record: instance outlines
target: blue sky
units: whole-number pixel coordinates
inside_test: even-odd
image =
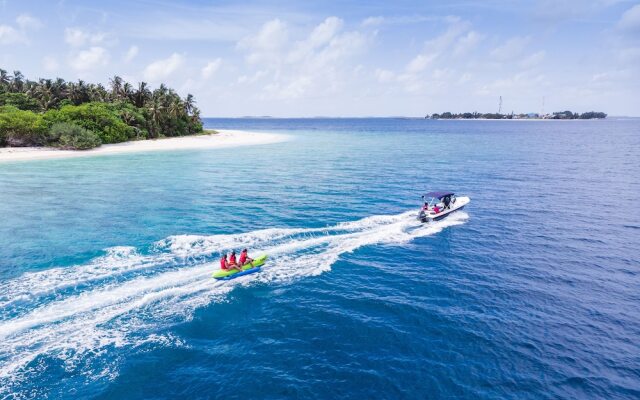
[[[503,111],[538,112],[549,111],[569,109],[576,111],[601,110],[613,115],[640,116],[640,1],[593,0],[537,1],[336,1],[314,2],[276,1],[232,2],[210,1],[171,2],[163,1],[28,1],[0,0],[0,68],[21,71],[29,78],[50,77],[106,83],[115,74],[133,82],[144,80],[155,86],[164,81],[181,94],[194,93],[204,116],[270,115],[275,116],[416,116],[445,111],[497,112],[499,95],[503,97]]]

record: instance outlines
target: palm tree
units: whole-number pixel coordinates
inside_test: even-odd
[[[130,83],[126,82],[125,82],[122,88],[121,93],[121,97],[122,99],[127,101],[131,101],[134,91],[133,92],[133,87]]]
[[[162,121],[164,114],[164,108],[159,98],[153,98],[150,103],[147,110],[150,117],[151,121],[149,132],[151,133],[153,137],[158,137],[162,130]]]
[[[177,119],[183,112],[184,107],[180,99],[178,98],[173,98],[168,108],[169,114],[172,118]]]
[[[79,105],[90,101],[90,97],[88,88],[86,84],[83,80],[78,80],[78,83],[68,82],[68,98],[72,101],[74,105]]]
[[[193,95],[192,94],[188,94],[184,102],[184,107],[187,114],[187,115],[191,115],[195,108],[195,103],[196,103]]]
[[[141,82],[138,84],[138,88],[133,94],[133,102],[136,107],[140,108],[144,107],[146,102],[151,98],[151,93],[146,82]]]
[[[153,97],[156,98],[156,97],[161,99],[164,101],[169,91],[167,87],[163,82],[159,87],[160,88],[156,89],[153,93]]]
[[[90,101],[95,102],[107,102],[109,98],[109,94],[105,88],[102,84],[90,84],[88,88],[89,95]]]
[[[13,77],[11,85],[12,92],[13,91],[17,93],[23,91],[24,85],[24,76],[21,72],[17,70],[13,72]]]
[[[201,122],[200,111],[197,107],[193,107],[192,111],[192,115],[190,116],[189,133],[191,134],[196,133],[196,128],[195,130],[196,125],[199,125],[199,131],[203,130],[202,129]]]
[[[110,79],[111,91],[111,98],[115,100],[120,98],[122,91],[123,79],[117,75]]]
[[[68,98],[68,87],[64,79],[60,78],[56,78],[56,80],[52,83],[52,87],[54,95],[54,105],[56,105],[63,100]]]
[[[0,69],[0,88],[6,89],[8,88],[11,81],[11,78],[7,71],[3,69]]]
[[[42,112],[57,108],[66,101],[77,106],[90,102],[112,103],[122,101],[130,103],[133,107],[121,104],[108,108],[120,117],[123,122],[134,129],[138,138],[181,135],[195,132],[201,129],[200,113],[193,95],[189,94],[183,100],[176,91],[162,84],[152,92],[146,82],[140,82],[136,88],[118,76],[114,76],[109,82],[109,91],[101,84],[88,84],[84,81],[68,82],[61,78],[33,81],[26,79],[20,71],[14,71],[12,75],[0,68],[0,93],[9,92],[22,93],[37,104]],[[36,108],[31,103],[30,108]]]
[[[42,110],[48,110],[53,103],[54,94],[52,81],[49,79],[40,79],[38,83],[33,86],[31,95],[39,104]]]

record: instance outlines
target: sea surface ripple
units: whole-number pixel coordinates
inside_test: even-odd
[[[395,398],[572,399],[579,398],[640,399],[640,120],[568,121],[438,121],[388,118],[377,119],[205,119],[206,127],[285,133],[292,137],[288,142],[235,149],[194,150],[1,164],[0,172],[0,399],[63,398]],[[425,225],[415,219],[421,192],[446,188],[471,198],[468,208],[442,221]],[[221,252],[245,248],[271,256],[262,272],[226,282],[210,279]]]

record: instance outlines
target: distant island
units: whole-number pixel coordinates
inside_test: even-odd
[[[101,84],[87,83],[83,81],[67,82],[61,78],[51,79],[27,80],[18,70],[11,74],[0,68],[0,147],[50,146],[70,150],[82,150],[97,147],[103,144],[167,137],[191,135],[201,133],[203,129],[199,111],[191,94],[183,99],[173,90],[162,84],[156,90],[151,90],[146,82],[141,82],[135,87],[117,75],[110,79],[108,89]]]
[[[597,112],[593,111],[582,113],[574,113],[570,111],[564,111],[560,112],[555,112],[551,114],[539,114],[535,113],[521,114],[484,113],[473,112],[457,113],[445,112],[441,114],[436,113],[434,114],[425,116],[425,119],[551,119],[558,120],[589,119],[605,119],[608,115],[603,112]]]

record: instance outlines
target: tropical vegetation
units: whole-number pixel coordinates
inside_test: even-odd
[[[574,113],[570,111],[562,111],[544,115],[540,115],[536,113],[522,114],[483,113],[473,112],[457,113],[445,112],[441,114],[436,113],[424,118],[439,119],[603,119],[607,117],[607,114],[603,112],[596,112],[594,111],[582,113]]]
[[[117,75],[110,79],[108,87],[82,81],[68,82],[60,78],[50,79],[28,80],[18,70],[10,74],[0,68],[0,146],[51,146],[69,149],[87,149],[108,143],[196,134],[202,132],[200,113],[191,94],[183,99],[172,89],[163,84],[152,90],[146,82],[141,82],[135,87]]]

